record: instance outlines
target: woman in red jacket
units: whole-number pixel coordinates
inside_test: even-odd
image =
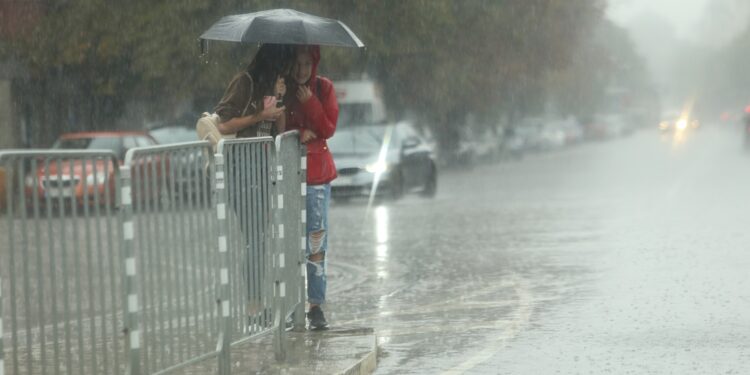
[[[338,115],[338,105],[332,82],[328,78],[317,76],[317,68],[320,58],[320,50],[318,46],[299,46],[296,50],[296,57],[289,84],[286,101],[287,115],[286,130],[299,130],[301,142],[307,145],[307,175],[306,208],[307,244],[306,249],[309,310],[307,316],[312,330],[327,329],[328,324],[320,306],[325,302],[326,288],[326,260],[328,225],[328,208],[330,201],[330,182],[337,177],[336,167],[326,141],[335,132]]]

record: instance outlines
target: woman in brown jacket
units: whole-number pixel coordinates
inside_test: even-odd
[[[282,98],[286,91],[285,78],[291,70],[293,53],[292,46],[265,44],[258,51],[246,70],[236,75],[229,84],[221,100],[214,110],[221,117],[218,129],[223,135],[236,133],[238,138],[268,136],[274,136],[284,130],[286,119],[283,106],[277,106],[277,98]],[[253,165],[250,158],[242,151],[244,144],[238,149],[227,149],[225,164],[227,183],[227,204],[231,207],[243,237],[245,248],[238,258],[243,260],[240,265],[245,283],[247,298],[248,329],[267,327],[271,322],[272,315],[269,306],[265,305],[266,298],[263,284],[267,278],[268,272],[267,266],[269,255],[263,245],[266,241],[256,237],[259,233],[262,237],[270,232],[268,207],[255,197],[267,195],[264,182],[250,177],[254,172],[256,176],[268,176],[270,166],[261,163]]]
[[[229,84],[221,100],[214,110],[220,117],[219,131],[223,134],[230,134],[237,133],[237,137],[247,137],[266,136],[278,134],[284,130],[285,119],[283,106],[277,107],[274,100],[269,101],[268,98],[282,98],[286,92],[284,77],[288,75],[292,66],[293,51],[291,46],[272,44],[264,44],[260,48],[246,70],[236,75]]]

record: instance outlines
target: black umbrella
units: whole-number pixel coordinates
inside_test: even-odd
[[[364,45],[354,33],[343,23],[337,20],[320,17],[288,9],[275,9],[265,11],[236,15],[225,16],[213,25],[199,37],[204,40],[215,40],[248,43],[267,43],[280,44],[323,45],[347,47],[364,47]]]

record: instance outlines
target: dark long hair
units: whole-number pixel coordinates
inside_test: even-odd
[[[261,98],[265,95],[272,95],[277,76],[287,76],[292,66],[295,55],[292,47],[288,45],[274,44],[264,44],[259,49],[255,56],[247,68],[247,70],[253,79],[254,84],[253,97],[256,100]]]

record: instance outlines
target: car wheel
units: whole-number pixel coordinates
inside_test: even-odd
[[[437,188],[437,173],[436,169],[433,164],[430,169],[430,172],[426,181],[423,189],[421,195],[425,197],[431,198],[435,196]]]

